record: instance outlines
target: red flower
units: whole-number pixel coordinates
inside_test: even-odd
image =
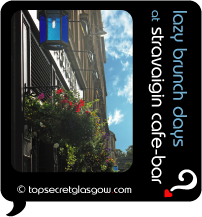
[[[67,103],[67,100],[61,100],[60,102],[64,104],[65,103]]]
[[[72,108],[72,103],[73,102],[69,101],[69,104]]]
[[[59,89],[58,91],[57,89],[57,94],[59,94],[63,92],[63,89]]]
[[[68,99],[67,94],[64,95],[64,96],[66,100]]]
[[[81,106],[84,106],[84,101],[81,99],[79,103]]]
[[[81,110],[78,108],[76,108],[76,112],[79,112]]]
[[[89,114],[90,116],[91,114],[91,112],[87,111],[85,113]]]
[[[77,104],[77,101],[75,104],[76,112],[79,112],[81,107],[81,105],[79,104]]]

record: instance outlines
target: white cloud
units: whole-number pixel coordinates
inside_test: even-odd
[[[131,37],[133,36],[133,32],[131,23],[132,21],[132,17],[126,12],[124,13],[122,13],[120,17],[120,20],[122,24],[123,25],[125,26],[124,30],[123,35],[129,35],[127,36]]]
[[[106,53],[116,58],[117,59],[123,57],[128,57],[133,55],[132,42],[133,33],[132,18],[130,14],[128,12],[124,11],[107,10],[103,10],[101,11],[102,15],[102,19],[104,22],[104,29],[107,33],[104,37],[105,41]]]
[[[124,63],[121,61],[122,66],[123,64],[123,69],[121,70],[125,71],[126,67],[127,68],[129,64],[128,60],[126,63]]]
[[[118,95],[119,96],[124,96],[128,99],[126,100],[129,101],[132,105],[133,101],[133,90],[132,86],[133,80],[133,74],[130,75],[132,76],[127,76],[127,83],[121,91],[119,88]]]
[[[112,67],[108,70],[111,71],[115,69]]]
[[[116,86],[119,80],[119,76],[118,78],[117,76],[113,82],[113,86]]]
[[[114,114],[113,118],[110,112],[109,117],[108,123],[109,125],[114,124],[116,124],[114,125],[121,123],[119,122],[123,121],[123,119],[124,115],[119,113],[121,112],[121,110],[117,110],[117,108],[114,113]]]

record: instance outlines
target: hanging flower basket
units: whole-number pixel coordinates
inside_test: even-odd
[[[74,146],[78,146],[88,141],[92,137],[94,125],[94,121],[92,116],[90,112],[85,113],[86,108],[82,99],[76,98],[73,92],[69,91],[69,92],[63,89],[55,90],[46,102],[39,101],[44,98],[44,94],[42,93],[37,97],[33,97],[25,98],[25,124],[30,124],[32,127],[32,133],[30,130],[29,135],[30,137],[34,137],[37,131],[38,138],[42,140],[44,143],[54,145],[52,144],[58,143],[62,147],[66,143],[70,144]]]
[[[111,171],[112,162],[106,163],[107,158],[110,153],[106,146],[109,135],[100,132],[100,126],[102,127],[108,122],[99,123],[99,119],[97,116],[97,110],[90,112],[89,109],[96,100],[94,102],[84,103],[84,101],[78,97],[79,95],[61,88],[61,89],[53,91],[51,95],[45,102],[41,102],[44,98],[44,94],[42,93],[38,96],[33,97],[31,96],[25,98],[25,105],[24,109],[25,113],[25,124],[31,125],[31,129],[29,132],[29,137],[36,137],[46,144],[58,149],[61,154],[62,160],[65,156],[66,161],[66,165],[65,169],[67,173],[69,171],[84,172],[94,172]]]

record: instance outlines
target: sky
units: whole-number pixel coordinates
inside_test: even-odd
[[[133,23],[131,15],[126,11],[118,10],[101,10],[102,18],[104,29],[108,33],[104,37],[107,61],[104,65],[105,69],[105,74],[107,90],[107,95],[106,99],[107,103],[107,115],[109,126],[109,130],[115,134],[116,138],[116,149],[120,149],[125,152],[129,145],[133,145]]]

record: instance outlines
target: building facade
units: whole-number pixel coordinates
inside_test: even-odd
[[[68,12],[68,46],[61,50],[49,51],[40,47],[40,34],[37,22],[37,10],[34,16],[29,10],[19,10],[12,16],[11,25],[11,58],[12,62],[11,69],[12,78],[11,82],[12,90],[12,104],[11,117],[12,121],[11,128],[12,133],[11,144],[11,163],[15,170],[22,172],[53,172],[64,171],[62,164],[63,161],[58,154],[56,149],[37,140],[27,138],[27,130],[28,126],[24,125],[24,98],[26,93],[29,89],[26,87],[31,87],[32,92],[37,93],[44,92],[44,86],[62,86],[67,90],[78,91],[81,97],[84,101],[89,102],[99,98],[99,101],[94,104],[91,110],[98,109],[98,115],[102,123],[107,118],[106,103],[107,93],[104,66],[106,62],[106,55],[105,50],[104,37],[95,34],[103,29],[102,19],[100,10],[72,10]],[[51,89],[46,89],[45,97],[42,101],[47,99],[51,92]],[[102,132],[110,132],[107,124],[102,130]],[[86,26],[81,22],[72,22],[84,20],[87,25]]]

